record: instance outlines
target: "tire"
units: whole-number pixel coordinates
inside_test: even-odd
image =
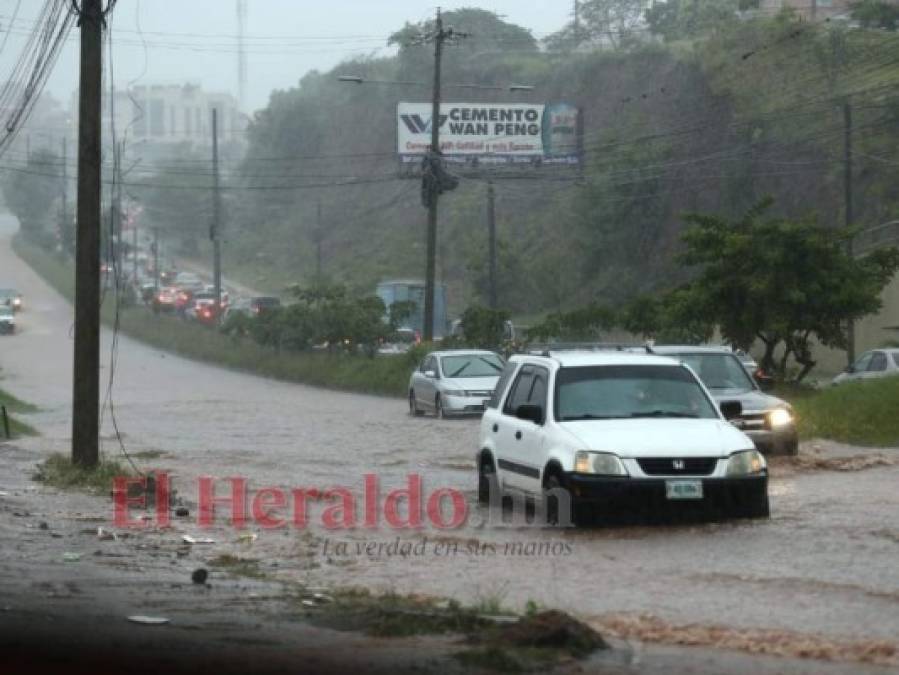
[[[742,516],[746,518],[755,519],[768,519],[770,516],[770,507],[768,494],[766,493],[755,497],[743,510]]]
[[[409,407],[410,415],[414,417],[422,416],[423,412],[418,408],[417,403],[415,397],[414,391],[410,390],[409,397]]]
[[[443,407],[442,401],[439,393],[435,398],[435,416],[439,419],[447,419],[447,415]]]
[[[550,491],[563,487],[561,481],[556,473],[552,473],[547,478],[544,484],[544,491],[542,508],[544,509],[546,523],[550,525],[555,525],[559,523],[558,500],[548,494]]]
[[[485,505],[489,505],[490,501],[490,495],[494,493],[498,494],[499,490],[499,484],[495,468],[492,459],[486,458],[480,461],[478,469],[478,503]]]

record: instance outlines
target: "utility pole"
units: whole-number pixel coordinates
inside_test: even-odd
[[[124,265],[124,249],[122,215],[121,211],[122,147],[121,141],[114,148],[114,190],[111,196],[111,222],[115,239],[115,248],[113,252],[115,261],[114,272],[116,276],[115,282],[116,286],[123,277]]]
[[[154,260],[153,264],[154,274],[154,298],[158,295],[159,289],[159,250],[158,227],[153,227],[153,256]]]
[[[811,18],[812,22],[816,22],[817,18],[817,0],[811,0]]]
[[[497,309],[498,304],[497,291],[497,256],[496,233],[495,210],[495,191],[493,181],[487,181],[487,214],[488,236],[489,274],[489,305],[491,309]]]
[[[315,242],[316,244],[316,279],[320,282],[322,278],[323,266],[323,258],[322,254],[323,238],[322,209],[322,205],[321,198],[319,198],[317,204],[317,218]]]
[[[468,35],[444,27],[441,13],[439,7],[437,11],[434,31],[424,39],[435,41],[430,150],[425,160],[423,183],[423,193],[428,209],[426,245],[426,269],[423,337],[424,341],[432,341],[434,336],[434,323],[437,227],[439,194],[447,189],[452,189],[456,186],[447,176],[443,168],[439,142],[441,91],[441,68],[444,42]]]
[[[63,135],[62,142],[62,183],[61,206],[61,212],[60,239],[61,243],[65,243],[66,231],[68,226],[67,221],[67,190],[68,186],[67,167],[67,139]]]
[[[426,244],[426,270],[423,338],[426,343],[432,341],[434,336],[435,276],[436,270],[436,237],[438,210],[438,196],[439,190],[436,186],[436,181],[432,180],[432,188],[428,205]],[[440,147],[439,143],[441,84],[441,72],[443,44],[446,38],[441,14],[438,7],[435,27],[434,40],[435,46],[431,128],[431,153],[436,155],[439,162]]]
[[[852,108],[848,98],[843,107],[844,121],[844,161],[845,227],[850,227],[853,223],[854,218],[853,209],[853,187],[852,138]],[[847,360],[849,366],[855,362],[856,351],[855,336],[855,320],[849,319],[847,329]],[[854,247],[853,236],[847,238],[847,246],[849,257],[854,258]]]
[[[81,37],[79,103],[78,166],[74,346],[72,438],[72,462],[85,467],[95,467],[99,459],[100,267],[101,179],[101,142],[102,31],[104,19],[101,0],[82,0],[80,15]]]
[[[215,317],[218,322],[221,316],[221,295],[222,291],[221,268],[221,244],[220,221],[220,191],[218,157],[218,130],[217,109],[213,108],[212,113],[212,136],[213,195],[213,221],[211,231],[211,236],[213,243],[213,253],[214,257],[213,266],[215,301]]]

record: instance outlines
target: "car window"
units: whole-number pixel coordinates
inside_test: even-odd
[[[681,353],[674,356],[690,366],[710,390],[723,389],[750,390],[755,388],[751,379],[747,373],[746,368],[733,354],[725,353],[709,352],[705,353]]]
[[[491,398],[486,405],[491,408],[498,408],[503,395],[506,389],[508,384],[515,372],[518,364],[513,362],[509,362],[505,366],[501,375],[495,387]]]
[[[882,352],[874,352],[871,358],[867,370],[870,372],[878,372],[886,370],[886,355]]]
[[[640,365],[596,366],[562,368],[557,372],[555,388],[555,417],[560,421],[654,417],[677,417],[714,418],[718,416],[717,410],[689,370],[682,366]]]
[[[519,406],[526,404],[530,395],[534,377],[534,367],[525,364],[522,368],[513,385],[504,409],[504,413],[510,415],[514,415]]]
[[[893,366],[899,368],[899,352],[892,352],[890,353],[893,364]]]
[[[494,354],[477,354],[473,355],[444,356],[441,360],[443,374],[449,378],[488,377],[498,376],[503,368],[503,360]]]
[[[853,365],[853,370],[856,372],[862,372],[866,371],[873,355],[873,352],[867,352],[857,359],[857,360]]]
[[[543,368],[535,368],[533,380],[530,393],[527,402],[530,404],[539,405],[545,412],[546,408],[548,385],[548,371]]]

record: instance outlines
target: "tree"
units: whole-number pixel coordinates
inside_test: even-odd
[[[899,6],[893,3],[882,0],[861,0],[852,4],[851,11],[851,17],[858,22],[864,28],[878,28],[890,31],[896,31],[899,26]]]
[[[55,223],[51,223],[51,214],[55,213],[54,205],[62,193],[62,178],[59,166],[61,159],[52,153],[43,150],[32,153],[27,162],[26,169],[10,171],[2,186],[4,197],[9,210],[18,218],[22,233],[31,240],[49,247],[55,240],[54,230]]]
[[[710,215],[692,215],[687,217],[688,228],[682,236],[686,248],[682,261],[700,270],[696,280],[682,289],[684,302],[696,315],[705,317],[717,324],[724,338],[745,349],[757,338],[766,345],[762,366],[785,376],[790,356],[801,366],[797,381],[801,381],[816,364],[811,357],[811,339],[831,348],[846,348],[846,323],[877,311],[881,305],[879,294],[899,268],[899,249],[883,248],[857,260],[847,253],[847,242],[855,233],[853,229],[821,227],[813,217],[796,220],[763,217],[772,205],[771,199],[761,202],[736,222]],[[779,364],[774,362],[775,350],[782,344],[784,348]]]
[[[749,8],[753,3],[742,0],[669,0],[665,2],[654,3],[652,7],[646,11],[645,18],[651,32],[662,37],[667,41],[696,37],[715,30],[736,18],[738,11]]]
[[[461,317],[461,324],[466,343],[481,349],[495,349],[503,343],[505,328],[505,322],[509,320],[509,313],[503,310],[496,310],[478,305],[473,305],[465,310]]]
[[[572,20],[561,30],[545,39],[545,44],[551,51],[570,51],[585,43],[608,44],[615,48],[622,47],[636,40],[644,24],[644,13],[646,3],[642,0],[581,0],[577,21]]]

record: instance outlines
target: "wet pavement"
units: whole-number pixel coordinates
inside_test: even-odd
[[[405,486],[409,474],[421,475],[425,493],[444,487],[460,489],[467,497],[468,524],[458,529],[393,530],[381,519],[378,527],[336,530],[323,527],[322,514],[331,502],[308,501],[310,525],[269,530],[249,525],[258,536],[252,543],[241,542],[223,517],[206,533],[191,520],[176,520],[174,531],[153,536],[180,539],[182,532],[216,539],[206,555],[229,553],[258,560],[270,578],[314,585],[360,585],[381,590],[453,597],[467,603],[498,604],[521,611],[529,601],[569,612],[605,630],[639,640],[642,631],[663,642],[687,639],[664,635],[657,627],[699,627],[690,638],[698,644],[715,644],[714,627],[756,632],[756,642],[781,633],[788,644],[838,642],[855,655],[847,659],[891,663],[890,647],[899,651],[899,450],[865,450],[821,442],[802,446],[803,461],[778,460],[772,464],[770,521],[572,531],[545,528],[480,525],[489,514],[474,505],[475,469],[473,458],[479,421],[409,417],[404,401],[337,392],[272,381],[179,358],[121,336],[112,397],[117,423],[128,453],[162,452],[158,458],[133,460],[141,469],[162,468],[172,473],[179,495],[195,516],[199,475],[217,477],[220,496],[226,492],[225,477],[246,476],[251,491],[268,486],[299,488],[345,486],[357,497],[362,521],[363,474],[378,475],[381,503],[389,490]],[[67,451],[70,434],[72,308],[9,250],[10,218],[0,215],[0,285],[12,284],[25,294],[18,335],[0,340],[3,388],[41,408],[23,419],[41,430],[42,436],[18,444],[32,457]],[[103,421],[104,452],[111,457],[122,456],[107,409]],[[828,464],[834,456],[874,456],[883,460],[840,467]],[[873,642],[887,658],[862,659],[852,649]],[[108,377],[110,332],[104,329],[104,377]]]

